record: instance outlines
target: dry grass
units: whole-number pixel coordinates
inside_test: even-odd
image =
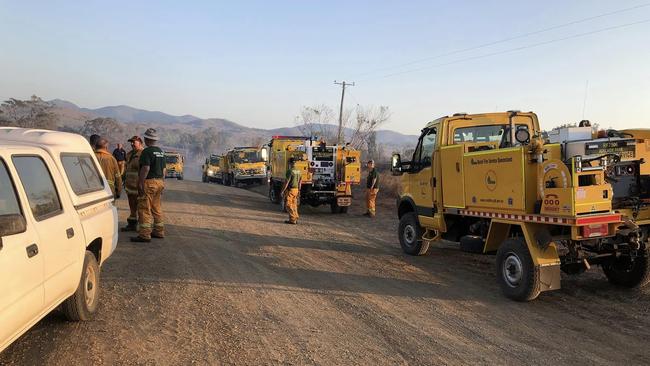
[[[388,197],[393,198],[397,197],[399,189],[400,181],[400,176],[394,176],[388,171],[384,171],[380,173],[380,190],[384,196]]]

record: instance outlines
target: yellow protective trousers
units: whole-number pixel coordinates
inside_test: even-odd
[[[299,217],[298,210],[298,206],[299,188],[292,188],[288,190],[286,197],[285,205],[287,212],[289,215],[289,222],[296,223]]]
[[[164,236],[164,228],[163,215],[161,203],[161,198],[164,187],[164,183],[163,179],[147,179],[144,183],[144,194],[137,197],[138,205],[138,236],[147,239],[151,238],[152,233],[157,236]]]
[[[366,201],[368,213],[373,217],[376,213],[376,200],[379,189],[378,188],[375,188],[371,189],[367,189],[366,194]]]

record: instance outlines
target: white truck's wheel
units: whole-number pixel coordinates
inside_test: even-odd
[[[96,311],[99,302],[100,288],[100,270],[95,257],[90,251],[86,251],[80,281],[76,291],[72,296],[65,300],[62,306],[62,310],[68,320],[75,321],[81,321],[90,320]]]

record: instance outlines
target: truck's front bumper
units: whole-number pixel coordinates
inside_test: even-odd
[[[263,180],[267,179],[267,178],[266,174],[249,174],[251,175],[245,174],[241,174],[243,175],[235,175],[234,178],[239,181],[251,180],[255,180],[259,179]]]

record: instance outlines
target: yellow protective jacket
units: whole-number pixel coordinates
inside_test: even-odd
[[[104,174],[112,191],[114,196],[118,196],[121,192],[122,186],[122,179],[117,161],[110,153],[104,150],[96,150],[95,152],[97,159]]]
[[[124,178],[125,184],[125,190],[128,195],[138,195],[138,181],[140,166],[139,164],[140,156],[143,150],[132,150],[127,153],[126,160],[126,166]]]

